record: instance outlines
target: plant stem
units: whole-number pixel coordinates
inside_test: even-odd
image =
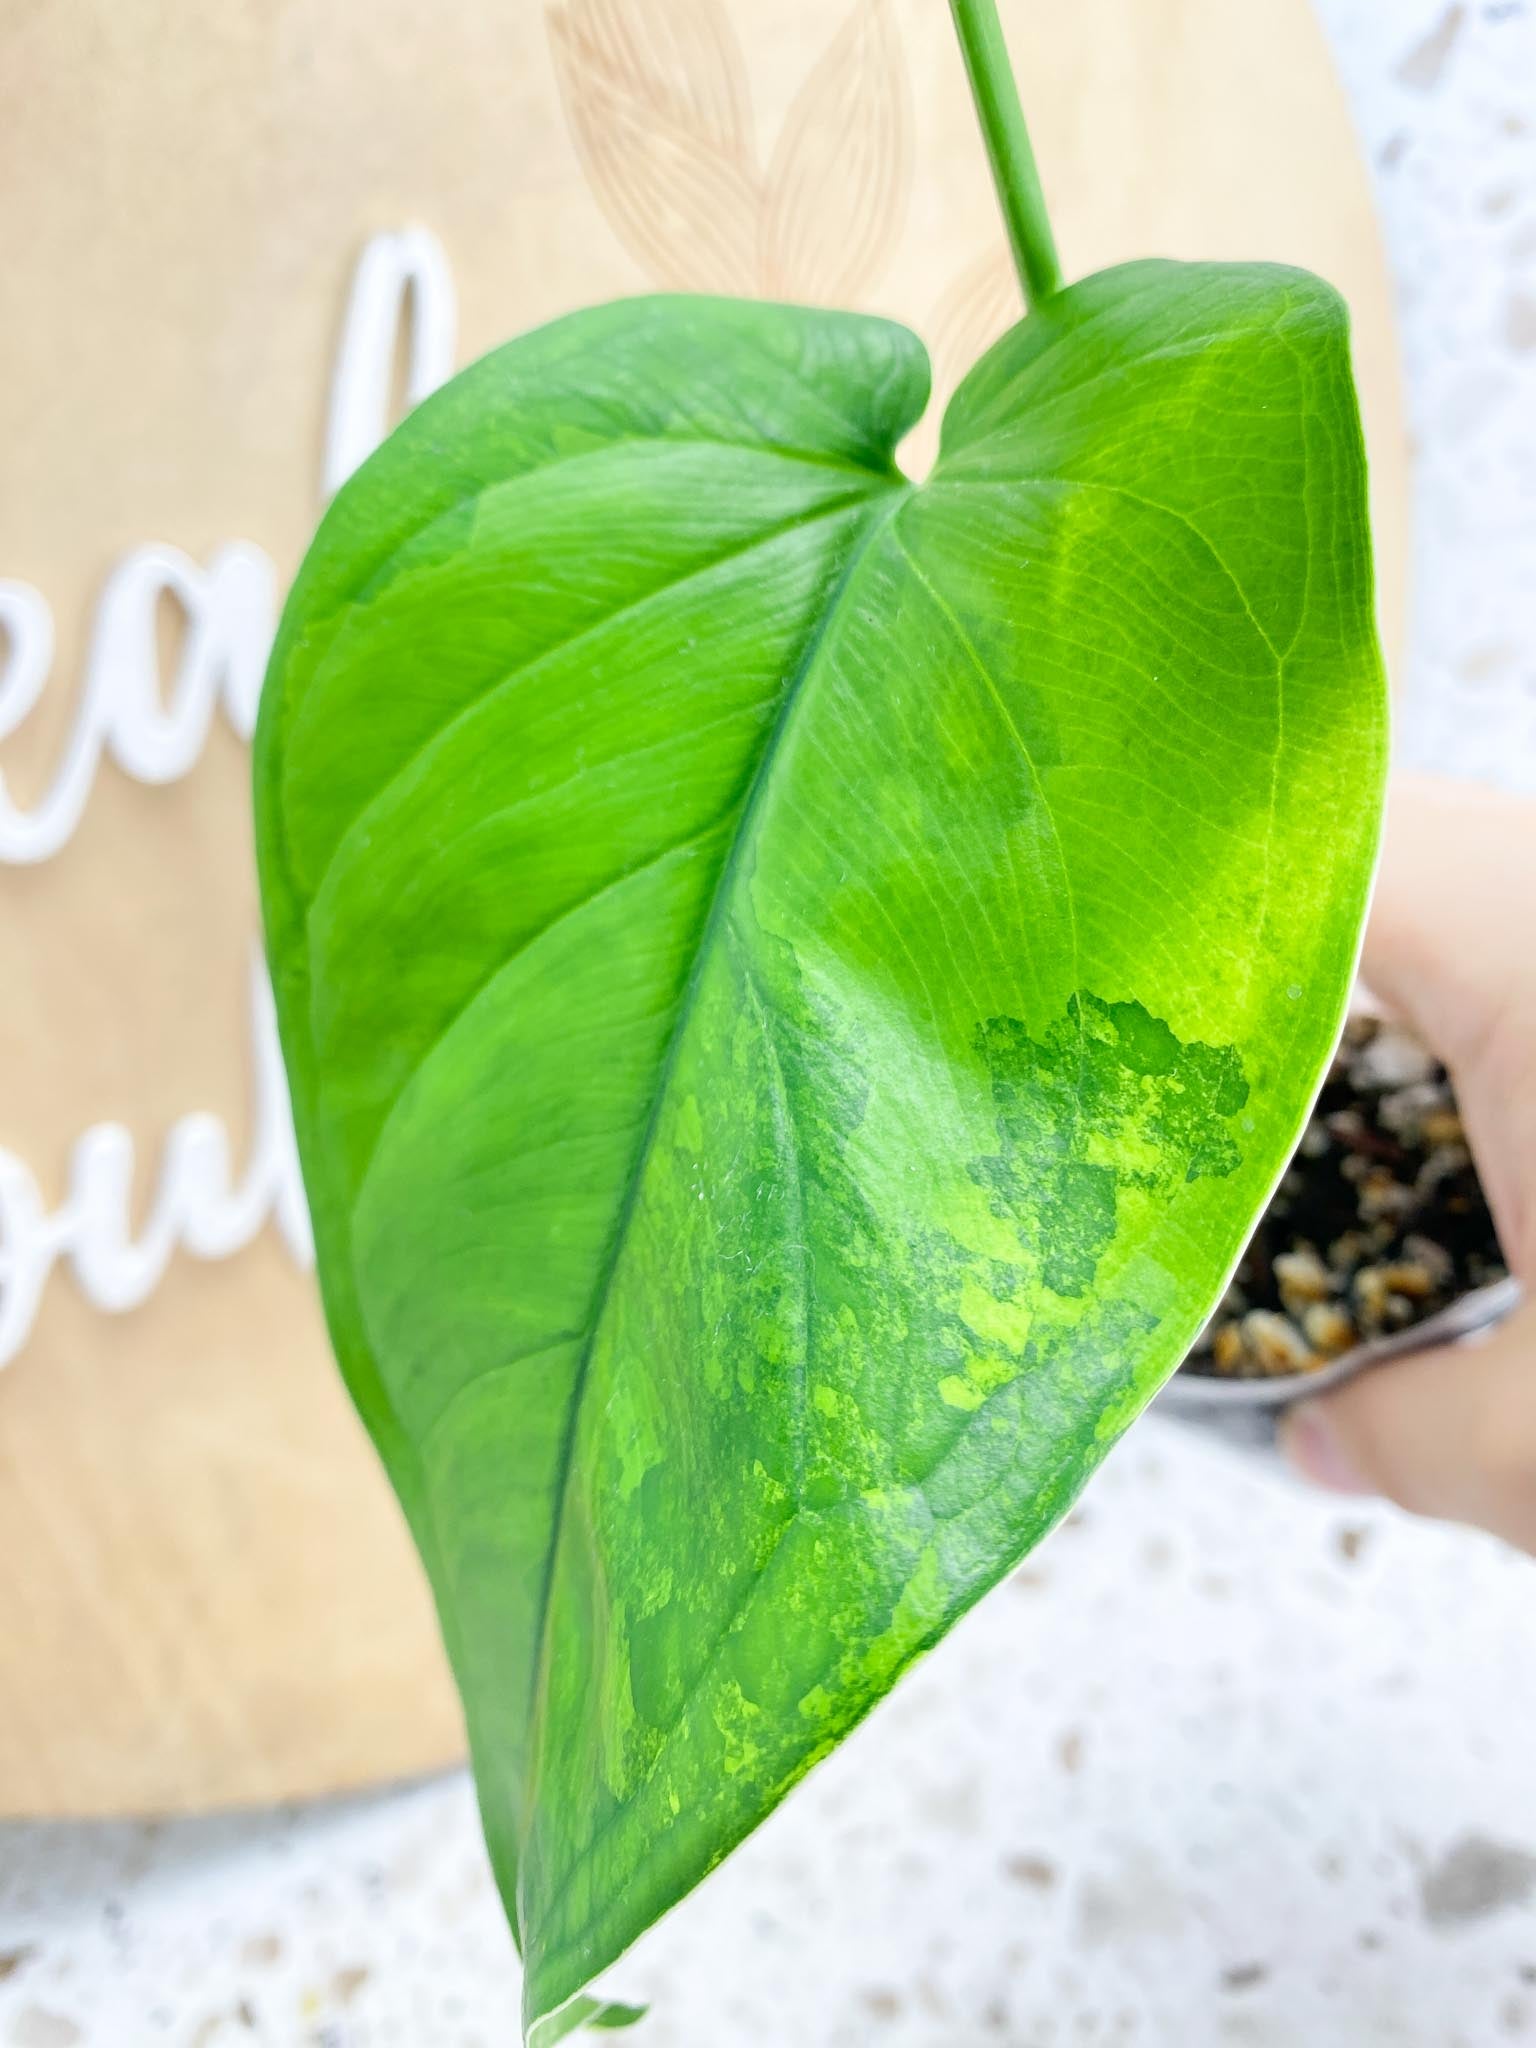
[[[1035,309],[1061,289],[1064,282],[1031,144],[994,0],[951,0],[951,9],[1027,309]]]

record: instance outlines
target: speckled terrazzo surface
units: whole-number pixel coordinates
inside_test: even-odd
[[[657,2001],[640,2041],[662,2048],[1207,2048],[1484,2048],[1536,2036],[1536,1568],[1483,1540],[1413,1526],[1381,1509],[1349,1514],[1252,1475],[1227,1454],[1154,1422],[1118,1452],[1083,1507],[622,1971],[624,1990]],[[466,1783],[456,1778],[338,1809],[165,1827],[27,1828],[0,1835],[0,1920],[11,1973],[0,1988],[0,2038],[11,2048],[300,2045],[311,2048],[512,2048],[516,1968],[486,1874]]]
[[[1536,2038],[1536,1570],[1480,1538],[1315,1499],[1155,1420],[1119,1450],[1077,1514],[627,1966],[615,1988],[657,2004],[636,2042],[664,2048],[1322,2048],[1495,2048]],[[0,1827],[0,2043],[5,2048],[389,2048],[499,2048],[516,2040],[516,1966],[483,1863],[468,1784],[456,1777],[341,1807],[165,1826]],[[1529,1],[1319,0],[1372,158],[1400,291],[1418,475],[1418,599],[1400,740],[1414,760],[1536,790],[1536,9]]]

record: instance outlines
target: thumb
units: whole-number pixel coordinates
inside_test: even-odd
[[[1336,1392],[1298,1404],[1282,1426],[1281,1445],[1292,1464],[1309,1480],[1336,1492],[1381,1494],[1417,1514],[1474,1524],[1536,1555],[1536,1302],[1525,1301],[1488,1337],[1409,1357],[1368,1370]]]
[[[1475,1160],[1510,1264],[1519,1273],[1536,1267],[1536,950],[1518,939],[1536,899],[1536,804],[1491,790],[1407,775],[1394,781],[1390,796],[1384,851],[1366,934],[1363,974],[1372,992],[1412,1025],[1450,1069]]]

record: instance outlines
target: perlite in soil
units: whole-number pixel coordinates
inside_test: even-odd
[[[1295,1157],[1251,1241],[1224,1299],[1196,1343],[1185,1371],[1245,1379],[1313,1372],[1358,1344],[1398,1333],[1440,1311],[1461,1296],[1506,1277],[1507,1269],[1487,1200],[1474,1167],[1449,1074],[1418,1038],[1401,1026],[1362,1016],[1351,1020]]]

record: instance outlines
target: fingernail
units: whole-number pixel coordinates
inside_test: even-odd
[[[1293,1409],[1286,1420],[1281,1435],[1281,1446],[1290,1463],[1312,1484],[1335,1493],[1358,1495],[1374,1491],[1344,1450],[1323,1404],[1312,1400]]]

